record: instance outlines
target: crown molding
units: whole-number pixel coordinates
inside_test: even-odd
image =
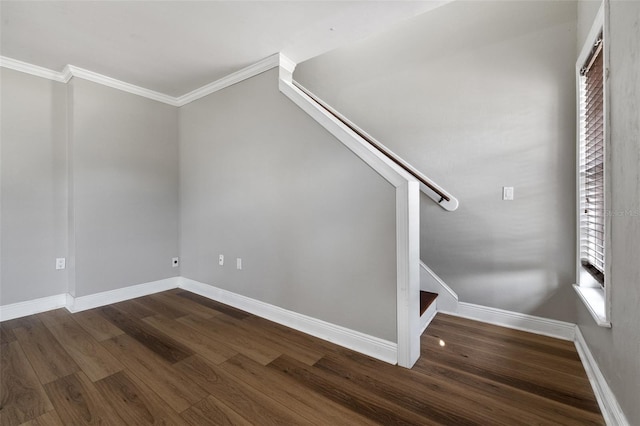
[[[182,106],[215,92],[279,66],[282,59],[280,54],[276,53],[253,64],[197,89],[178,97],[174,97],[166,94],[141,87],[88,70],[68,64],[60,71],[56,71],[0,55],[0,67],[2,67],[59,82],[66,83],[73,77],[81,78],[95,83],[178,107]],[[295,63],[286,59],[292,71],[295,67]]]
[[[176,99],[178,106],[182,106],[220,90],[279,66],[280,55],[276,53],[257,62],[233,73],[181,96]]]
[[[59,72],[11,58],[0,56],[0,66],[6,68],[43,78],[58,82],[67,83],[71,76],[64,72]]]
[[[281,53],[279,55],[279,64],[280,68],[279,73],[279,78],[285,82],[292,83],[293,73],[297,64],[285,55]]]
[[[157,101],[174,106],[179,106],[177,103],[176,98],[162,93],[128,83],[100,74],[81,68],[71,65],[67,65],[71,75],[80,78],[109,87]]]

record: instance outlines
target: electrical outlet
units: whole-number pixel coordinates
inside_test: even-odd
[[[237,270],[242,270],[242,260],[241,258],[237,258]]]
[[[512,187],[503,187],[503,195],[502,199],[508,201],[514,200],[514,188]]]
[[[218,262],[220,266],[223,266],[224,264],[224,256],[225,255],[221,254],[219,256]]]
[[[179,257],[175,257],[173,258],[172,259],[172,267],[174,267],[174,268],[179,266]]]
[[[66,258],[56,258],[56,261],[55,266],[56,270],[64,270],[66,266]]]

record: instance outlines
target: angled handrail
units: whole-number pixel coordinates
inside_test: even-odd
[[[440,188],[390,150],[365,132],[327,104],[303,86],[294,80],[291,83],[326,111],[342,123],[381,153],[416,179],[423,185],[435,193],[439,197],[438,204],[451,211],[456,209],[458,204],[456,199]],[[453,205],[445,207],[441,204],[445,201]]]

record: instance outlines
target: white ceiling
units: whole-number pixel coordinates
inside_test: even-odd
[[[4,1],[0,2],[1,26],[0,55],[58,71],[69,64],[136,85],[173,96],[182,95],[280,51],[298,63],[325,52],[375,33],[400,21],[425,12],[443,3],[439,1],[237,1]]]

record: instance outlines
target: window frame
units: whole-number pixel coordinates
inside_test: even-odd
[[[611,217],[605,213],[610,210],[610,195],[609,151],[610,140],[609,123],[609,94],[607,77],[609,66],[609,47],[608,26],[605,18],[608,14],[607,3],[603,1],[598,12],[576,62],[576,106],[577,110],[576,121],[577,130],[576,141],[576,282],[574,286],[577,293],[598,325],[604,327],[611,327],[610,316],[610,294],[611,290],[610,279],[610,239]],[[593,47],[601,33],[604,45],[602,50],[604,70],[603,74],[604,142],[604,207],[605,211],[604,222],[604,244],[605,248],[604,271],[604,283],[600,283],[582,264],[581,253],[582,230],[581,223],[583,205],[582,201],[580,168],[581,164],[581,149],[583,142],[583,137],[581,116],[582,110],[582,90],[584,78],[581,74],[581,70],[592,53]]]

